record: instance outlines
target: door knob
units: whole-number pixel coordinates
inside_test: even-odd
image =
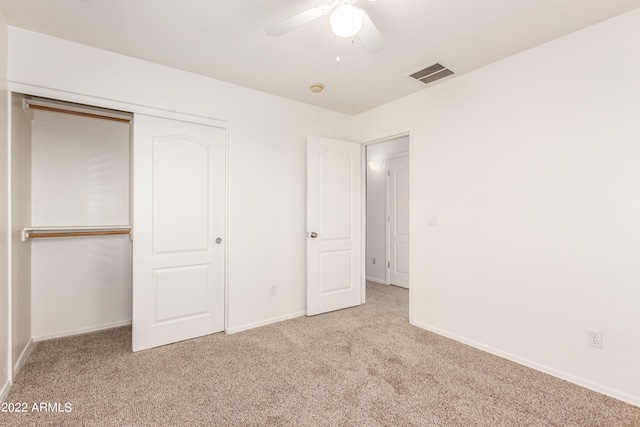
[[[216,238],[215,242],[216,244],[220,244],[222,241],[223,240],[219,237],[217,238]]]
[[[310,235],[311,238],[317,238],[318,236],[319,235],[315,232],[311,232]]]

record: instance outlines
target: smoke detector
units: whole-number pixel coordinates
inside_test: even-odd
[[[320,83],[315,83],[310,86],[310,90],[314,93],[319,93],[323,91],[324,87],[324,85]]]

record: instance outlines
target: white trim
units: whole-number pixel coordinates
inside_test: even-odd
[[[366,280],[369,281],[376,283],[383,284],[383,285],[387,285],[384,280],[382,280],[375,278],[366,277]]]
[[[305,316],[307,311],[300,311],[285,315],[276,317],[240,326],[239,327],[229,328],[226,329],[226,334],[231,334],[260,327],[275,323],[276,323],[295,318]]]
[[[396,130],[381,133],[380,135],[384,135],[385,136],[366,137],[358,141],[363,145],[368,146],[391,141],[405,137],[410,136],[413,132],[413,124],[412,126],[399,128]]]
[[[8,392],[13,381],[13,314],[12,279],[12,243],[13,239],[12,222],[12,182],[11,178],[12,174],[12,141],[11,137],[12,127],[12,93],[7,90],[7,130],[7,162],[6,166],[7,192],[7,203],[6,207],[7,211],[7,237],[5,242],[7,253],[7,307],[8,309],[6,314],[7,328],[6,372],[9,387],[6,391]],[[3,394],[5,389],[6,385],[3,388]]]
[[[224,246],[223,257],[224,255],[224,331],[227,331],[229,324],[229,310],[230,304],[229,297],[230,293],[229,288],[229,229],[230,223],[229,206],[230,202],[229,191],[229,135],[230,131],[228,125],[225,129],[225,175],[225,218],[223,242]]]
[[[389,162],[390,158],[388,154],[385,158],[386,171],[387,173],[385,179],[385,229],[384,233],[385,241],[385,284],[390,285],[391,283],[391,251],[390,236],[391,232],[390,221],[390,202],[389,198],[390,194],[390,164]],[[393,139],[386,142],[394,141]]]
[[[229,121],[215,118],[183,113],[176,111],[160,109],[155,107],[111,99],[77,93],[17,82],[8,81],[8,91],[15,92],[27,95],[38,96],[57,100],[83,104],[91,106],[118,110],[126,112],[134,113],[166,118],[218,127],[227,128]]]
[[[12,377],[14,380],[25,363],[33,348],[34,340],[30,339],[17,360],[13,368],[13,373]]]
[[[367,150],[366,145],[361,144],[360,150],[361,166],[361,192],[360,196],[361,210],[360,214],[361,232],[361,246],[360,250],[361,254],[361,261],[360,265],[361,273],[361,288],[360,305],[365,304],[366,302],[366,283],[367,279],[366,274],[366,258],[367,254],[366,239],[367,221],[366,223],[367,213],[366,191],[367,179]]]
[[[568,373],[512,354],[481,343],[443,330],[414,320],[409,323],[415,326],[462,343],[486,352],[503,358],[519,364],[550,375],[557,378],[562,379],[574,384],[628,403],[640,407],[640,397],[635,396],[618,390],[607,387]]]
[[[4,402],[4,400],[8,394],[11,388],[11,381],[7,380],[2,386],[0,389],[0,402]]]
[[[415,297],[414,291],[415,263],[414,264],[415,254],[414,250],[416,246],[413,242],[417,241],[413,233],[415,229],[414,222],[415,221],[414,214],[415,199],[413,191],[414,187],[414,176],[416,169],[414,166],[415,153],[414,146],[414,132],[412,127],[408,133],[409,143],[409,227],[410,233],[409,240],[410,244],[409,247],[410,251],[409,258],[409,319],[410,323],[414,318],[415,309],[413,309]]]
[[[32,337],[33,342],[39,342],[52,339],[67,337],[85,334],[123,326],[131,325],[131,319],[127,319],[129,320],[125,320],[99,325],[93,326],[74,329],[53,333],[49,334],[45,334]]]

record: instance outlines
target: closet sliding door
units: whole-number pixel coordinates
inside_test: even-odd
[[[209,334],[224,331],[225,260],[226,170],[226,128],[137,114],[134,116],[133,165],[133,350],[137,351]]]

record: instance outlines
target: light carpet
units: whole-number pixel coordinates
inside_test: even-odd
[[[0,425],[135,426],[440,426],[640,426],[640,408],[622,402],[412,326],[408,322],[408,291],[400,288],[368,283],[366,305],[308,318],[303,317],[231,335],[216,334],[134,354],[130,351],[131,331],[128,327],[38,343],[20,373],[5,402],[25,402],[30,407],[27,413],[0,413]],[[71,412],[41,412],[32,410],[33,403],[52,403],[52,409],[65,410],[64,403],[71,404]]]

